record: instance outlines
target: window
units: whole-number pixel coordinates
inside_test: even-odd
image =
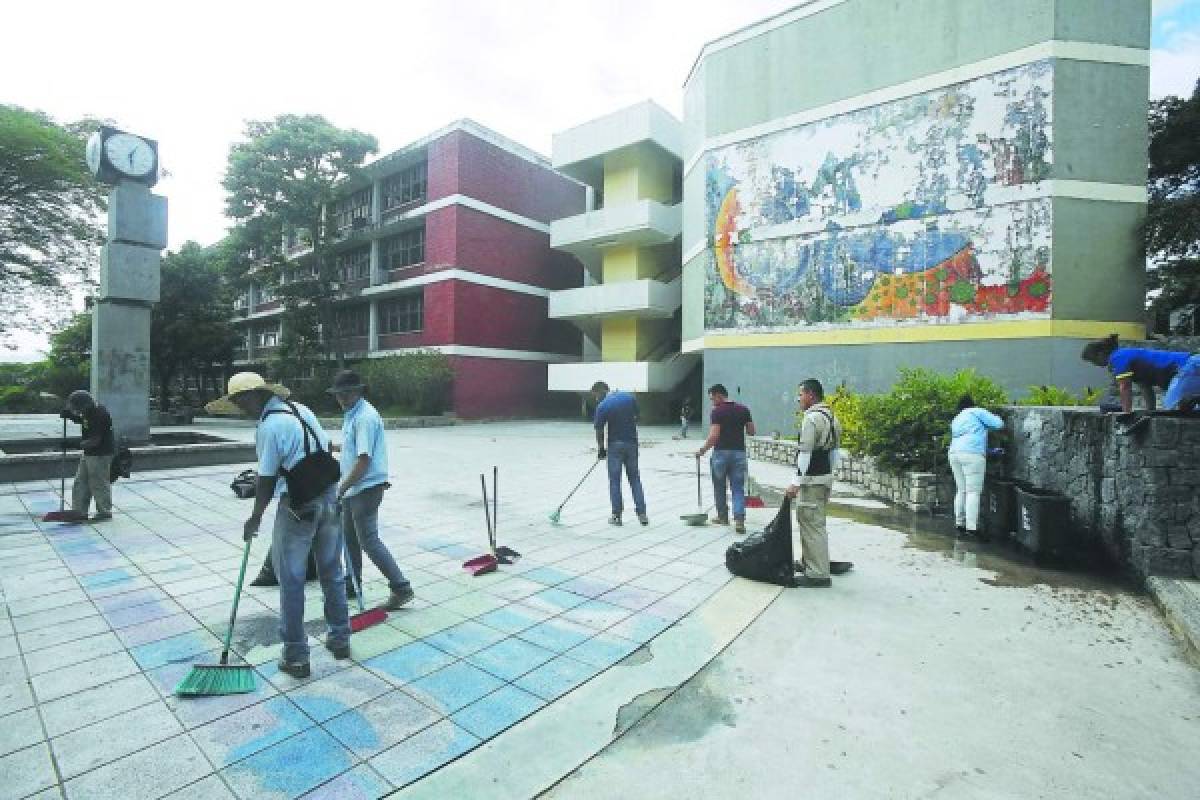
[[[263,304],[273,302],[277,299],[274,288],[269,286],[262,285],[258,287],[258,293],[257,304]]]
[[[336,202],[333,207],[332,220],[335,229],[340,231],[352,227],[361,227],[369,220],[371,212],[371,201],[372,189],[368,187],[350,194],[350,196]],[[362,222],[356,223],[360,218]]]
[[[279,331],[278,327],[271,327],[269,328],[260,328],[257,333],[256,344],[257,347],[274,347],[278,345]]]
[[[381,333],[404,333],[421,331],[423,327],[423,294],[419,293],[401,296],[380,305],[380,325]]]
[[[234,309],[244,309],[248,307],[249,303],[249,292],[241,292],[236,295],[234,302]]]
[[[370,277],[370,246],[354,250],[335,256],[335,266],[338,277],[343,282],[367,281]]]
[[[311,238],[306,230],[300,229],[291,229],[285,232],[284,246],[287,252],[291,253],[311,246]]]
[[[369,335],[369,307],[364,305],[347,308],[339,309],[337,313],[338,329],[342,338],[351,337],[364,337]]]
[[[423,262],[425,257],[424,247],[425,243],[425,235],[424,228],[418,228],[387,239],[382,242],[383,265],[385,270],[392,270],[410,266]]]
[[[426,163],[422,161],[390,177],[383,182],[382,194],[383,211],[425,200],[427,188],[427,170]]]

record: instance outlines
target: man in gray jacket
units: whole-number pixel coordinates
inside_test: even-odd
[[[801,541],[803,556],[795,582],[798,587],[823,588],[831,586],[826,510],[833,483],[833,454],[840,442],[841,426],[824,400],[823,387],[818,380],[811,378],[800,383],[798,399],[805,413],[801,428],[797,458],[797,472],[786,493],[788,497],[797,499],[795,515]],[[849,569],[848,562],[834,562],[839,573]]]

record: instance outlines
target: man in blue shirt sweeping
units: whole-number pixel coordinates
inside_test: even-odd
[[[639,410],[636,399],[631,393],[619,391],[611,392],[607,384],[603,382],[596,382],[590,390],[597,405],[594,420],[595,432],[599,459],[607,458],[607,464],[612,514],[608,523],[618,526],[622,525],[623,501],[621,485],[621,474],[623,468],[629,483],[638,520],[644,526],[649,524],[638,464],[638,447],[637,422]],[[607,449],[605,442],[605,431],[607,427]]]

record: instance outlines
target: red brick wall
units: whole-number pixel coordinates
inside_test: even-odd
[[[429,144],[428,179],[428,195],[430,200],[458,193],[545,223],[555,219],[580,213],[584,211],[585,191],[582,186],[556,173],[548,167],[542,167],[463,131],[456,131]]]
[[[452,393],[454,410],[462,418],[534,416],[546,413],[550,400],[547,388],[547,364],[539,362],[452,356],[450,360],[454,369],[455,377]]]
[[[550,289],[574,288],[582,285],[582,267],[576,259],[568,254],[551,251],[547,234],[491,216],[473,209],[460,206],[454,208],[454,263],[469,269],[505,279]]]

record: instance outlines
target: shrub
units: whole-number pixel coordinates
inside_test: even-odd
[[[360,365],[360,372],[369,386],[372,401],[377,407],[401,414],[436,415],[448,409],[453,378],[453,371],[448,357],[438,351],[419,351],[412,353],[373,359]]]
[[[1102,393],[1099,389],[1086,388],[1080,395],[1076,396],[1064,389],[1054,386],[1029,386],[1029,395],[1017,402],[1021,405],[1036,406],[1093,406],[1097,404]]]
[[[958,400],[965,394],[970,394],[979,406],[1003,405],[1007,402],[1006,394],[994,381],[971,370],[961,370],[951,375],[945,375],[923,368],[901,368],[899,379],[886,394],[856,395],[841,387],[828,399],[843,428],[843,446],[852,453],[873,456],[882,467],[896,471],[913,470],[931,470],[945,461],[945,451],[949,442],[949,425],[956,413]]]

